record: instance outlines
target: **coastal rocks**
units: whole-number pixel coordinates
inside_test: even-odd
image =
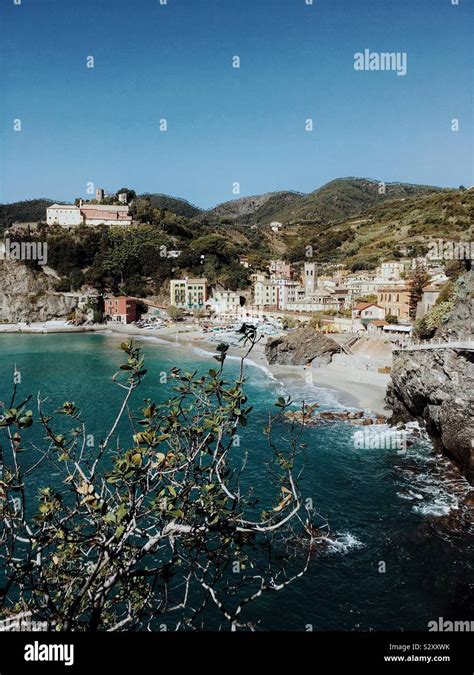
[[[395,351],[386,401],[393,411],[390,422],[394,423],[417,419],[423,422],[436,447],[443,452],[457,464],[470,483],[474,484],[474,352],[467,349],[456,348],[429,349],[416,351]],[[472,272],[467,278],[465,284],[466,292],[456,305],[447,324],[435,336],[444,339],[448,337],[472,336],[472,318],[474,314],[474,304],[472,296]]]
[[[314,427],[333,422],[348,422],[354,425],[368,426],[378,424],[386,424],[387,420],[383,415],[378,415],[374,417],[369,417],[362,411],[349,411],[337,412],[327,411],[315,413],[314,411],[317,405],[307,405],[304,410],[296,411],[288,411],[284,413],[286,418],[291,421],[295,421],[306,426]]]
[[[265,354],[269,364],[290,365],[307,365],[315,360],[319,364],[326,364],[330,363],[334,354],[340,352],[340,346],[331,338],[321,333],[319,333],[309,326],[304,326],[287,335],[271,339],[267,343],[265,347]]]
[[[444,349],[443,350],[403,351],[395,353],[387,395],[387,402],[392,409],[391,422],[407,421],[414,418],[424,421],[428,433],[437,446],[456,462],[468,480],[474,483],[474,353],[465,351]]]
[[[75,309],[78,303],[77,298],[54,292],[54,278],[46,275],[42,272],[37,272],[25,265],[12,261],[0,261],[0,319],[7,323],[46,321],[59,318],[67,318]]]

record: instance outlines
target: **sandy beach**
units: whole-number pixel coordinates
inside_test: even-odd
[[[264,354],[264,344],[260,343],[254,347],[249,358],[255,365],[269,371],[276,379],[299,378],[318,387],[330,389],[336,393],[338,399],[343,405],[359,408],[372,413],[387,415],[388,411],[384,409],[386,388],[390,379],[389,375],[383,374],[366,369],[360,359],[346,355],[323,367],[269,365]],[[129,325],[124,325],[116,323],[98,324],[87,326],[73,326],[64,321],[58,321],[12,324],[0,324],[0,333],[70,333],[91,332],[140,338],[153,338],[187,347],[198,348],[210,352],[215,351],[217,342],[210,340],[210,336],[197,327],[178,324],[154,330],[145,330]],[[229,355],[243,356],[247,350],[237,346],[230,346]]]

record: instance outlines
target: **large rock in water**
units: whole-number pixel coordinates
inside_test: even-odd
[[[391,423],[405,422],[411,419],[417,419],[424,423],[427,431],[438,448],[455,461],[470,483],[474,484],[474,353],[468,350],[451,348],[417,351],[394,351],[391,380],[387,393],[387,402],[393,411]],[[464,295],[453,310],[447,323],[437,331],[436,338],[473,340],[474,297],[472,272],[465,280]]]
[[[265,347],[265,354],[269,364],[292,365],[305,365],[315,360],[319,363],[327,364],[331,362],[333,354],[340,351],[340,346],[332,339],[322,333],[319,333],[309,326],[304,326],[287,335],[269,340]]]

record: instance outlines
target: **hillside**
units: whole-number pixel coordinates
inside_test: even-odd
[[[441,190],[440,188],[420,185],[415,185],[400,183],[387,183],[385,187],[385,193],[379,193],[379,181],[357,178],[340,178],[332,181],[317,189],[304,197],[301,201],[282,210],[278,219],[285,223],[310,222],[321,223],[331,221],[335,221],[362,214],[370,207],[378,203],[388,200],[407,198]]]
[[[286,191],[265,194],[242,198],[223,203],[206,212],[211,219],[222,219],[248,225],[257,225],[268,224],[273,220],[288,224],[326,224],[339,221],[362,214],[369,208],[379,203],[396,199],[400,200],[441,191],[442,188],[401,183],[386,183],[385,193],[380,194],[378,181],[360,178],[341,178],[330,182],[308,194]]]
[[[183,216],[189,218],[197,217],[203,210],[191,204],[184,199],[172,197],[168,195],[152,193],[143,193],[145,194],[138,195],[135,201],[137,206],[146,203],[152,208],[161,209],[165,209],[179,216]]]
[[[426,192],[422,189],[418,194],[408,197],[385,199],[378,203],[374,203],[362,210],[358,217],[351,217],[331,225],[326,223],[289,227],[277,237],[271,237],[275,245],[284,246],[291,260],[301,260],[304,256],[305,246],[312,245],[316,259],[325,260],[343,261],[349,266],[373,268],[381,259],[426,253],[428,242],[438,238],[453,240],[472,240],[474,236],[473,228],[474,216],[474,190],[452,190]]]
[[[28,200],[7,204],[0,204],[0,230],[2,231],[6,229],[15,222],[37,222],[45,220],[46,208],[55,201],[44,198],[38,199]]]
[[[474,240],[474,191],[435,188],[405,184],[387,184],[385,194],[380,195],[377,182],[364,179],[337,179],[308,195],[289,192],[279,192],[240,199],[225,203],[209,211],[203,211],[183,200],[159,194],[145,194],[136,198],[132,206],[133,217],[146,228],[146,234],[130,233],[130,237],[143,236],[152,243],[151,249],[168,239],[168,246],[183,250],[181,271],[202,274],[201,259],[192,252],[198,241],[201,255],[206,255],[206,274],[220,278],[222,282],[240,279],[241,271],[238,261],[239,256],[247,256],[254,267],[263,268],[273,256],[284,257],[294,262],[305,260],[310,245],[313,259],[322,262],[340,262],[353,269],[374,269],[381,260],[425,254],[432,239]],[[33,222],[43,220],[46,207],[51,201],[42,199],[0,206],[0,214],[4,229],[16,220]],[[207,252],[204,245],[210,235],[223,236],[234,249],[228,251],[221,264]],[[143,267],[138,257],[127,273],[140,287]],[[276,234],[268,227],[274,219],[289,224]],[[70,268],[62,270],[60,275],[67,275],[80,265],[82,253]],[[98,277],[102,284],[106,282],[105,270],[99,265]],[[59,258],[66,260],[69,254],[63,249]],[[216,264],[217,274],[212,271],[212,264]],[[62,233],[49,232],[57,238]]]
[[[278,220],[277,216],[286,209],[297,205],[304,198],[304,194],[288,191],[284,191],[245,197],[223,203],[206,212],[206,214],[211,220],[218,219],[223,219],[234,220],[241,224],[246,224],[269,223],[274,220]]]

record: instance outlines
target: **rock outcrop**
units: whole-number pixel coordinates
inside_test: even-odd
[[[467,349],[449,348],[414,351],[394,351],[391,379],[387,394],[387,402],[393,411],[391,423],[405,422],[411,419],[417,419],[424,423],[436,446],[457,464],[470,483],[474,484],[474,353]],[[472,340],[474,311],[472,271],[460,284],[460,297],[447,322],[436,332],[436,338]]]
[[[25,322],[39,322],[68,317],[74,311],[78,304],[78,297],[58,293],[54,291],[55,278],[41,271],[37,272],[25,265],[14,261],[0,261],[0,319],[8,323]]]
[[[309,326],[304,326],[287,335],[269,340],[265,347],[265,354],[269,364],[292,365],[306,365],[316,360],[317,363],[326,364],[330,363],[334,354],[340,351],[340,346],[331,338],[321,333],[316,332],[315,329]]]

